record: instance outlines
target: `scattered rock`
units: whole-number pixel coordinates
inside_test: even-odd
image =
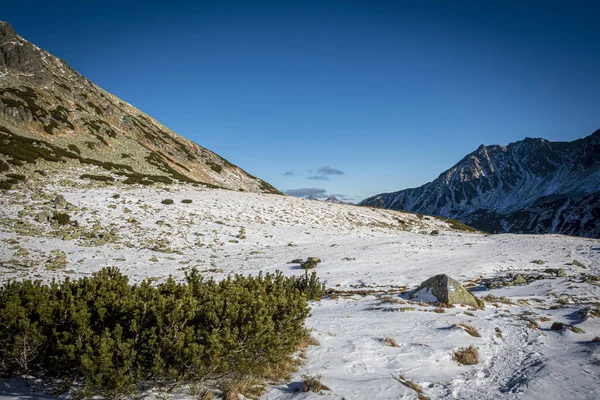
[[[57,195],[53,201],[54,205],[56,209],[62,209],[66,208],[68,204],[66,200],[63,195]]]
[[[56,249],[51,251],[52,256],[46,263],[46,268],[49,270],[53,270],[62,269],[66,268],[67,264],[67,258],[65,252],[60,250]]]
[[[526,285],[527,283],[527,282],[524,277],[520,274],[517,274],[513,280],[512,283],[514,285]]]
[[[44,223],[48,221],[51,216],[51,214],[47,211],[41,211],[36,215],[35,220],[40,223]]]
[[[427,302],[433,302],[451,304],[458,304],[475,307],[480,306],[475,297],[470,293],[457,281],[444,274],[440,274],[426,280],[416,289],[410,297]]]
[[[563,268],[547,268],[544,272],[549,274],[553,276],[560,277],[566,277],[566,274]]]

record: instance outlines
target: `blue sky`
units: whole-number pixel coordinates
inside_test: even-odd
[[[143,110],[178,133],[215,152],[282,190],[319,189],[321,194],[342,194],[354,202],[377,193],[418,186],[432,180],[481,144],[505,144],[528,137],[541,137],[551,140],[568,141],[588,135],[600,127],[600,4],[596,1],[410,1],[275,1],[117,2],[109,1],[36,1],[3,3],[0,19],[10,22],[20,35],[60,57],[97,84]]]

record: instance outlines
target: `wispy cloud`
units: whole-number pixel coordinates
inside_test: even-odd
[[[287,171],[281,174],[284,176],[293,176],[296,174],[292,171]]]
[[[301,188],[297,189],[292,189],[285,191],[285,193],[291,196],[298,197],[304,197],[308,196],[319,197],[325,197],[326,195],[326,191],[325,189],[313,188]]]
[[[322,166],[324,167],[320,167],[317,171],[320,175],[343,175],[346,173],[345,172],[338,169],[327,166]]]
[[[350,196],[341,194],[335,194],[335,196],[339,199],[343,201],[352,201],[357,199],[358,198],[354,196]]]
[[[313,175],[308,177],[307,178],[307,179],[312,180],[316,180],[320,181],[329,180],[329,177],[321,175]]]

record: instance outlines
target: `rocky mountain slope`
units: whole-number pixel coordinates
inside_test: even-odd
[[[324,201],[328,203],[337,204],[346,204],[346,203],[338,199],[335,195],[331,195],[325,200]]]
[[[102,89],[70,67],[65,62],[18,36],[8,23],[0,22],[0,170],[8,171],[7,161],[17,170],[46,171],[58,168],[90,166],[104,175],[88,174],[88,178],[109,181],[116,179],[132,183],[169,182],[173,180],[192,182],[238,190],[278,193],[271,185],[251,175],[212,152],[178,135],[141,111]],[[10,186],[10,181],[3,181],[3,186]]]
[[[482,145],[432,182],[416,188],[381,194],[366,199],[359,204],[456,218],[472,226],[490,232],[539,233],[556,233],[592,237],[600,237],[600,129],[590,136],[570,142],[552,142],[542,139],[527,139],[504,146],[496,145],[486,146]]]

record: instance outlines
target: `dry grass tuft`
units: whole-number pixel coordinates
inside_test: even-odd
[[[380,300],[380,304],[404,304],[407,302],[406,301],[400,298],[394,297],[382,297]]]
[[[514,305],[513,301],[509,298],[503,296],[499,297],[490,294],[483,298],[488,302],[497,303],[501,303],[509,305]]]
[[[403,385],[413,390],[417,393],[418,399],[419,400],[428,400],[428,396],[427,398],[423,393],[423,389],[416,383],[407,379],[403,376],[402,375],[398,377],[392,377]]]
[[[527,327],[533,330],[537,330],[540,329],[540,326],[535,320],[531,319],[527,319],[528,322]]]
[[[319,393],[323,390],[331,390],[327,386],[322,383],[322,375],[310,375],[312,376],[303,375],[303,381],[304,385],[303,390],[305,392],[311,391],[315,393]]]
[[[383,339],[383,343],[388,346],[391,347],[400,347],[399,345],[394,338],[388,335]]]
[[[582,329],[576,326],[570,325],[569,328],[572,332],[579,334],[582,334],[586,332]]]
[[[237,400],[240,394],[246,397],[257,398],[263,394],[267,387],[264,383],[275,384],[280,384],[290,380],[292,373],[296,371],[306,360],[305,350],[310,346],[319,345],[318,341],[312,337],[307,330],[295,348],[295,352],[299,355],[296,357],[292,356],[286,357],[274,363],[266,363],[258,370],[248,375],[233,376],[223,380],[219,383],[219,387],[223,393],[224,400]]]
[[[433,311],[436,313],[445,313],[445,309],[441,307],[437,307],[439,308],[435,308]]]
[[[496,337],[501,338],[503,338],[502,330],[498,327],[495,328]]]
[[[253,376],[244,376],[242,377],[235,377],[222,381],[219,385],[223,395],[223,400],[238,400],[240,394],[247,396],[259,396],[265,391],[265,386],[261,384],[260,380]]]
[[[471,345],[467,348],[462,348],[454,351],[453,356],[453,360],[462,365],[476,365],[479,361],[479,356],[477,348]]]
[[[481,336],[477,329],[473,326],[463,323],[462,323],[458,325],[458,326],[464,329],[465,332],[474,337],[481,337]]]

